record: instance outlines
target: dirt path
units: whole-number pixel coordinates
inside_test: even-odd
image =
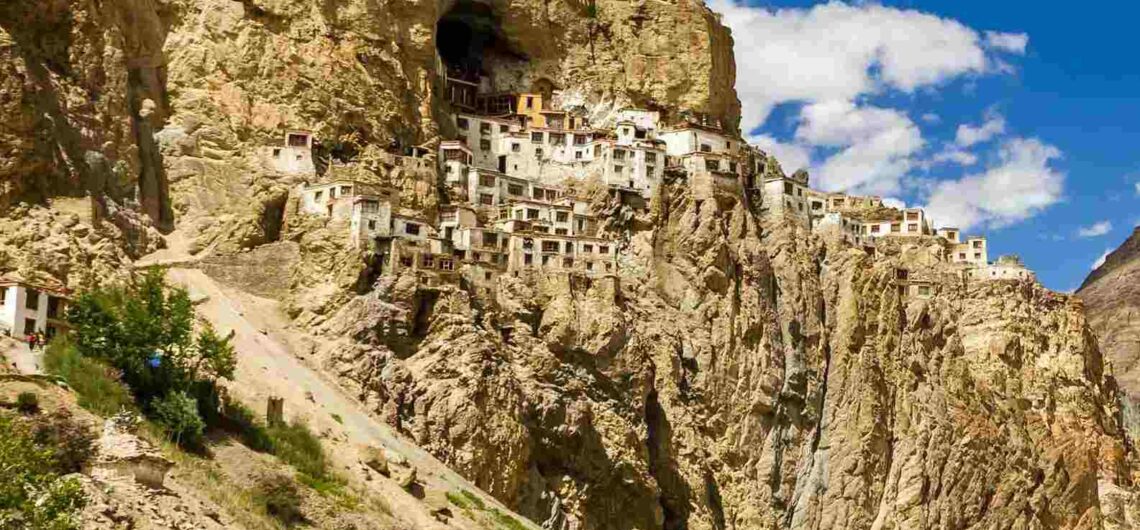
[[[429,517],[423,501],[407,493],[393,481],[373,474],[371,479],[361,463],[361,447],[382,447],[405,458],[416,469],[428,503],[436,507],[441,503],[446,505],[445,492],[463,489],[480,495],[488,505],[510,514],[508,509],[417,446],[403,438],[391,428],[364,412],[364,407],[317,371],[307,366],[291,352],[287,344],[299,342],[287,326],[287,319],[275,302],[231,290],[219,285],[199,270],[174,268],[167,271],[170,281],[187,287],[193,300],[201,300],[197,306],[198,313],[212,323],[222,336],[232,332],[238,363],[234,384],[230,385],[230,392],[258,412],[263,412],[269,395],[284,397],[286,417],[302,417],[333,446],[329,452],[340,468],[383,494],[391,504],[392,512],[421,528],[447,527]],[[463,526],[457,518],[451,520],[450,527]],[[525,518],[515,516],[526,525],[532,526]]]

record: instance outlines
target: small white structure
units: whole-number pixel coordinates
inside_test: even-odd
[[[995,263],[969,268],[967,272],[968,277],[973,280],[983,281],[990,280],[1036,280],[1035,274],[1024,265],[1019,257],[1011,255],[1000,256]]]
[[[964,243],[959,243],[952,245],[949,251],[949,257],[951,262],[983,266],[988,264],[988,246],[986,238],[981,236],[969,236]]]
[[[316,170],[313,160],[312,153],[313,138],[311,133],[306,131],[291,131],[286,133],[283,146],[270,148],[267,154],[268,160],[272,168],[281,173],[296,174],[314,174]]]
[[[909,208],[902,211],[901,219],[893,219],[869,221],[864,223],[864,234],[872,237],[889,236],[921,236],[933,234],[923,209],[916,208]]]
[[[49,339],[68,328],[64,318],[68,301],[67,294],[64,290],[27,282],[16,276],[7,276],[0,279],[0,333],[15,337],[21,337],[36,332],[43,332]]]
[[[792,215],[806,223],[810,223],[809,204],[814,192],[808,186],[808,174],[804,172],[798,172],[790,177],[769,177],[762,182],[762,202],[768,215]]]

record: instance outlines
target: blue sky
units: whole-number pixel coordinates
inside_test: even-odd
[[[1135,20],[1140,18],[1140,4],[1118,3],[1054,9],[1039,3],[975,0],[830,4],[798,1],[707,0],[734,31],[738,69],[737,87],[744,107],[744,133],[779,159],[788,171],[808,166],[815,187],[879,195],[926,208],[938,225],[955,226],[990,237],[991,260],[1004,253],[1019,254],[1047,287],[1063,291],[1077,287],[1101,255],[1120,244],[1140,221],[1140,91],[1140,61],[1134,56]]]

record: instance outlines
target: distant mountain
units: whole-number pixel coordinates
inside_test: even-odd
[[[1140,227],[1137,227],[1129,239],[1107,256],[1105,262],[1087,277],[1076,294],[1084,301],[1089,321],[1097,335],[1105,358],[1111,360],[1122,387],[1134,396],[1140,396]]]

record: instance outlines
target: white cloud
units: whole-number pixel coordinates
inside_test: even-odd
[[[927,200],[926,208],[930,216],[949,226],[956,226],[965,231],[978,226],[1000,227],[1023,220],[1059,201],[1063,193],[1064,175],[1051,166],[1052,161],[1061,157],[1061,152],[1055,147],[1034,139],[1015,138],[1001,145],[999,164],[981,173],[966,176],[957,180],[940,181],[935,184]]]
[[[899,192],[899,180],[912,168],[911,156],[919,151],[924,144],[919,128],[902,112],[892,109],[856,105],[849,101],[833,100],[806,105],[801,113],[801,122],[795,134],[797,142],[840,150],[814,169],[813,173],[821,188],[827,191],[845,190],[854,193],[884,195]]]
[[[922,114],[921,118],[923,122],[930,124],[937,124],[941,122],[941,118],[938,114],[929,112]]]
[[[993,31],[985,31],[985,42],[988,47],[1002,51],[1022,55],[1025,53],[1029,38],[1027,34],[1023,33],[1008,33]]]
[[[1095,270],[1102,266],[1105,262],[1109,254],[1112,252],[1111,249],[1106,249],[1102,255],[1092,264],[1091,270]]]
[[[811,166],[810,148],[801,144],[780,142],[773,137],[766,135],[759,135],[748,138],[749,143],[757,146],[767,154],[774,156],[786,173],[790,174],[801,168],[807,168]]]
[[[1135,183],[1134,187],[1137,195],[1140,196],[1140,181],[1139,181]]]
[[[882,199],[883,205],[890,208],[903,209],[907,207],[904,201],[900,199],[892,197],[886,197]]]
[[[733,30],[737,63],[737,91],[743,105],[742,127],[747,134],[763,123],[774,106],[785,102],[811,102],[831,100],[855,100],[858,96],[894,89],[909,93],[919,88],[938,85],[959,76],[997,71],[998,62],[986,53],[986,48],[1008,51],[1017,44],[1011,34],[995,33],[984,41],[978,32],[954,20],[916,11],[886,7],[872,3],[853,5],[837,2],[816,5],[809,9],[774,9],[747,6],[732,0],[709,0],[710,7],[723,15],[722,21]]]
[[[1093,224],[1093,225],[1085,227],[1080,227],[1077,232],[1078,237],[1085,238],[1096,237],[1104,235],[1110,232],[1112,228],[1112,222],[1105,220]]]
[[[959,125],[956,132],[956,136],[955,140],[956,144],[962,147],[969,147],[979,143],[988,141],[996,136],[1005,132],[1006,128],[1006,123],[1003,117],[999,115],[991,115],[981,126],[973,126],[966,124]]]
[[[951,162],[963,166],[971,166],[977,163],[978,159],[976,155],[967,151],[958,148],[948,147],[933,156],[930,162],[924,165],[928,167],[933,165]]]

